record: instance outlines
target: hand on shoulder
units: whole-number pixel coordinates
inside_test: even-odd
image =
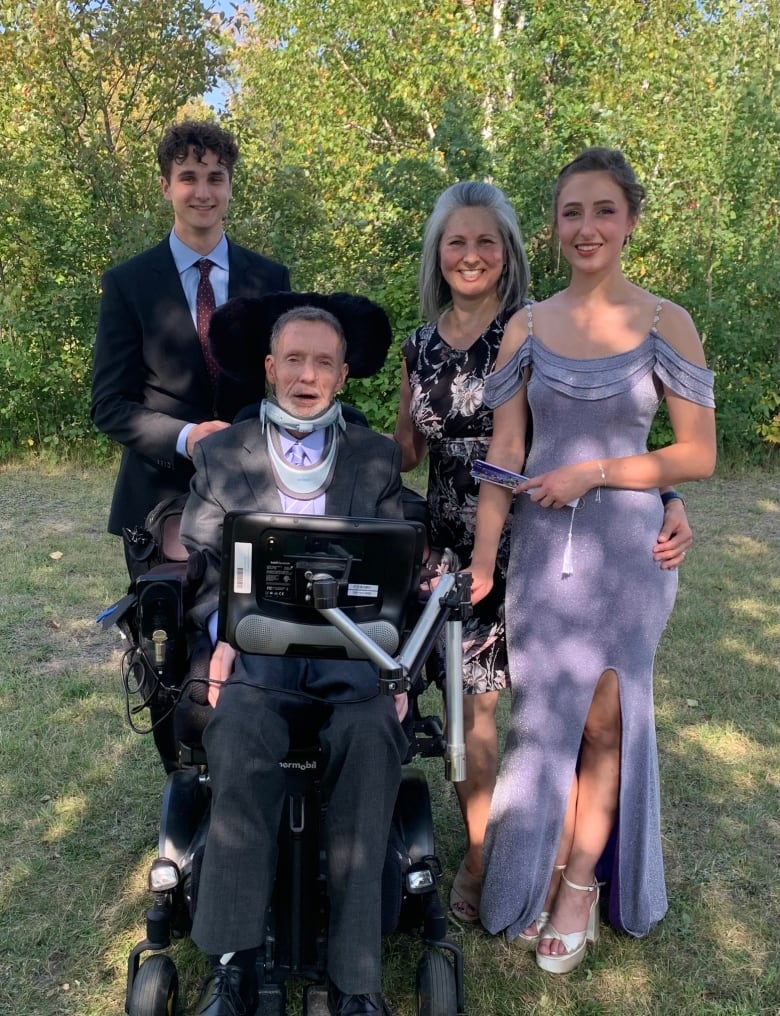
[[[192,427],[187,435],[186,442],[186,449],[188,454],[192,459],[195,445],[204,438],[221,430],[228,428],[230,424],[224,421],[216,420],[207,420]]]

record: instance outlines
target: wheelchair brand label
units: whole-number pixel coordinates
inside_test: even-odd
[[[233,587],[235,593],[251,593],[252,585],[252,544],[245,542],[234,542],[234,570]]]

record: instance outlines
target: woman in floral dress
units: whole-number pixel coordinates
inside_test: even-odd
[[[528,266],[515,213],[503,192],[486,183],[469,182],[454,184],[441,195],[426,226],[420,280],[421,310],[428,319],[403,346],[401,397],[395,437],[403,449],[403,470],[413,469],[429,454],[430,567],[467,567],[471,557],[478,485],[470,474],[472,462],[485,457],[492,431],[492,414],[482,403],[483,384],[494,367],[506,320],[526,301]],[[467,834],[467,851],[454,882],[450,901],[455,915],[466,922],[478,921],[483,841],[497,769],[496,707],[499,693],[508,683],[503,614],[503,582],[508,554],[508,532],[497,566],[493,594],[477,606],[473,617],[464,626],[464,715],[467,779],[455,785]]]
[[[420,274],[420,306],[426,322],[404,344],[399,412],[394,437],[403,449],[402,469],[412,470],[429,455],[428,481],[430,570],[467,567],[471,560],[479,485],[470,475],[473,461],[485,458],[493,429],[492,411],[483,404],[483,386],[495,363],[507,320],[527,302],[529,272],[518,221],[509,201],[500,189],[483,182],[460,182],[441,193],[426,226]],[[450,902],[454,914],[463,922],[478,922],[482,879],[482,848],[496,778],[498,754],[495,716],[499,692],[509,684],[504,627],[504,583],[508,559],[510,523],[508,519],[497,558],[492,592],[476,606],[473,617],[464,627],[464,716],[467,780],[455,784],[467,836],[467,850],[454,881]],[[692,539],[681,500],[668,500],[655,557],[663,568],[676,567]],[[443,675],[443,660],[434,661]]]

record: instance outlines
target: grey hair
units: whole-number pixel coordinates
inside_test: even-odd
[[[347,345],[345,334],[341,323],[335,315],[325,309],[310,305],[305,305],[289,309],[277,319],[272,330],[269,343],[270,354],[275,356],[280,336],[285,326],[295,321],[316,322],[324,323],[332,328],[338,337],[342,360],[346,361]]]
[[[530,274],[521,232],[514,209],[504,193],[494,185],[478,181],[464,181],[452,185],[440,195],[426,224],[424,235],[419,283],[420,311],[426,320],[435,320],[451,302],[451,289],[441,274],[439,248],[449,217],[459,208],[480,207],[492,212],[503,243],[506,261],[497,289],[501,309],[518,306],[526,301]]]

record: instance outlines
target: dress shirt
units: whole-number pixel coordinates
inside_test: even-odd
[[[197,331],[197,291],[200,274],[198,263],[204,257],[214,262],[209,277],[214,292],[216,308],[227,302],[228,294],[229,266],[228,243],[224,232],[215,248],[207,254],[202,255],[194,251],[181,241],[172,228],[169,238],[170,247],[196,331]],[[187,423],[180,432],[177,439],[176,453],[189,459],[186,449],[186,438],[195,423]]]
[[[322,457],[324,448],[325,430],[316,430],[300,439],[295,438],[285,430],[280,428],[279,433],[283,454],[289,459],[288,450],[297,443],[306,454],[306,464],[316,465]],[[280,491],[280,495],[284,512],[289,514],[308,515],[323,515],[325,511],[325,492],[312,499],[306,500],[289,496]]]

